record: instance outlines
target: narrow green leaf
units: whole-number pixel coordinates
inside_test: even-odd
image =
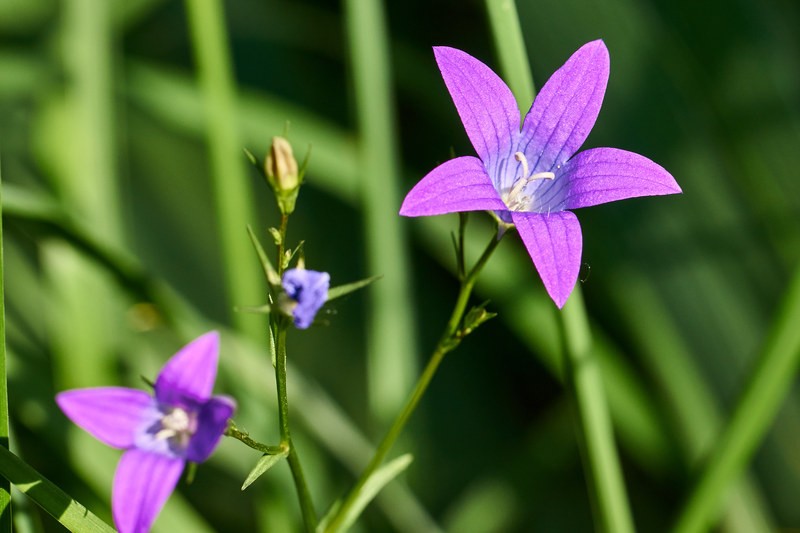
[[[328,530],[327,525],[338,513],[340,506],[336,503],[321,521],[317,529],[318,532],[334,533],[332,531],[346,531],[355,521],[367,506],[384,487],[401,473],[409,466],[413,459],[412,454],[404,454],[381,467],[374,472],[360,490],[353,505],[349,507],[339,529],[333,530]]]
[[[256,314],[269,314],[271,311],[271,307],[268,303],[260,306],[237,306],[233,309],[237,312],[249,313]]]
[[[243,149],[243,150],[250,163],[260,171],[262,167],[261,166],[260,162],[254,154],[246,148]]]
[[[284,264],[284,270],[287,269],[292,260],[302,249],[305,241],[300,241],[299,243],[291,252],[287,251]],[[301,254],[300,264],[304,263],[303,262]],[[302,268],[299,264],[297,268]]]
[[[328,296],[326,301],[330,301],[348,294],[367,286],[383,277],[381,274],[377,276],[374,276],[350,283],[342,285],[329,289]]]
[[[280,278],[277,273],[264,250],[260,242],[256,236],[251,226],[247,224],[247,231],[258,257],[267,280],[270,285],[280,285]]]
[[[256,465],[248,475],[241,488],[242,491],[247,488],[257,479],[281,460],[285,458],[288,454],[288,450],[276,455],[265,454],[260,458]]]
[[[114,533],[114,529],[108,525],[81,504],[69,496],[21,459],[4,447],[0,446],[0,474],[28,496],[44,510],[55,518],[66,528],[70,531],[79,531],[83,533]]]
[[[282,242],[282,237],[278,229],[273,227],[269,227],[268,230],[270,234],[273,238],[273,240],[276,246],[280,246]]]
[[[488,300],[477,306],[472,307],[465,317],[463,322],[463,326],[459,331],[459,337],[465,337],[471,333],[482,324],[491,319],[497,316],[497,313],[487,311],[486,308],[489,302]]]

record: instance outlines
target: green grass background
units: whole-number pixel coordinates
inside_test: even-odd
[[[360,20],[370,2],[234,0],[223,3],[235,101],[225,110],[224,74],[202,83],[198,41],[214,38],[201,21],[193,38],[185,3],[171,0],[3,0],[0,4],[0,163],[2,167],[11,449],[106,520],[116,453],[70,426],[52,399],[65,388],[116,384],[140,387],[182,343],[208,328],[223,330],[222,370],[217,389],[240,400],[236,423],[261,441],[278,441],[278,431],[264,323],[235,315],[233,305],[260,305],[266,296],[242,221],[264,231],[278,220],[270,194],[237,147],[225,150],[224,134],[259,155],[285,127],[300,159],[312,144],[309,173],[288,232],[293,242],[304,240],[308,267],[329,271],[335,284],[384,273],[376,286],[331,305],[322,316],[327,325],[289,336],[290,382],[294,433],[320,512],[348,487],[394,411],[442,330],[457,290],[449,233],[457,228],[457,216],[405,220],[395,215],[403,194],[425,173],[446,158],[473,153],[434,62],[431,45],[457,46],[499,70],[484,6],[478,1],[384,2],[385,27]],[[585,147],[612,146],[643,153],[671,171],[685,191],[682,196],[627,201],[577,212],[584,230],[583,289],[606,382],[635,519],[641,531],[664,531],[673,520],[701,463],[752,371],[800,253],[800,6],[793,2],[519,0],[517,8],[537,87],[583,43],[602,37],[611,52],[611,77],[602,112]],[[560,344],[555,311],[517,238],[508,238],[483,274],[476,299],[489,299],[499,317],[479,329],[444,363],[396,451],[415,454],[410,470],[364,515],[363,531],[590,531],[592,522],[570,401],[559,377]],[[290,531],[298,528],[299,513],[286,465],[279,465],[242,494],[238,489],[259,454],[227,440],[190,485],[181,484],[153,531]],[[786,399],[746,476],[723,508],[720,531],[800,529],[800,400],[795,389]],[[363,83],[387,92],[372,103],[354,84],[354,42],[389,59],[367,69]],[[15,495],[17,528],[29,531],[59,531],[57,523]],[[486,217],[472,216],[468,244],[473,257],[485,240]],[[369,124],[363,113],[382,113],[384,124]]]

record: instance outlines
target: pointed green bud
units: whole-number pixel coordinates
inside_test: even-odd
[[[297,161],[294,157],[291,146],[285,138],[277,136],[272,139],[272,145],[266,158],[265,165],[265,173],[277,191],[284,192],[290,192],[297,188],[299,184],[299,173]]]
[[[280,211],[284,215],[290,215],[294,210],[297,197],[302,180],[305,167],[299,168],[290,144],[285,138],[277,136],[272,139],[272,144],[265,160],[263,170],[266,177],[275,194]]]

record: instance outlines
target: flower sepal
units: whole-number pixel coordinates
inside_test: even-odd
[[[470,309],[463,321],[461,329],[458,331],[457,335],[462,339],[474,331],[478,327],[489,320],[497,316],[497,313],[491,312],[486,309],[489,301],[487,301]]]

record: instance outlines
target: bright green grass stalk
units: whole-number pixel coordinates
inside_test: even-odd
[[[495,37],[494,42],[504,79],[517,99],[521,112],[525,113],[529,108],[535,96],[535,87],[530,70],[530,65],[514,0],[486,0],[486,6],[492,33]]]
[[[86,507],[73,499],[31,467],[24,461],[0,445],[0,476],[11,481],[17,489],[24,493],[34,501],[44,510],[51,515],[70,531],[75,531],[85,533],[113,533],[115,530],[89,511]]]
[[[634,530],[633,523],[621,468],[618,457],[601,372],[597,359],[593,354],[588,319],[580,289],[576,287],[560,314],[564,336],[565,371],[575,397],[590,493],[595,504],[594,509],[598,526],[608,533],[626,533]],[[486,4],[492,31],[504,76],[516,97],[521,110],[528,110],[534,96],[534,88],[515,5],[513,0],[487,0]]]
[[[123,235],[116,166],[114,111],[113,63],[114,41],[110,26],[111,10],[107,3],[98,4],[90,0],[77,0],[65,3],[62,11],[60,56],[68,82],[62,96],[52,96],[58,103],[40,134],[41,161],[52,168],[51,179],[61,201],[83,217],[83,221],[95,228],[98,237],[110,242],[122,241]],[[66,275],[63,264],[46,265],[46,269],[52,268],[53,288],[74,313],[66,320],[54,312],[49,323],[55,370],[54,375],[57,386],[69,388],[107,383],[111,376],[113,344],[118,337],[114,321],[116,300],[113,289],[91,264],[86,263],[77,251],[70,249],[69,263],[80,263]],[[85,291],[74,291],[75,286],[84,287]]]
[[[228,46],[223,7],[219,0],[185,0],[190,25],[193,48],[205,101],[206,131],[211,154],[213,188],[222,248],[229,307],[255,304],[266,293],[254,265],[245,227],[255,219],[251,201],[251,193],[235,117],[236,104],[235,83]],[[233,317],[236,326],[256,339],[264,333],[260,316],[237,312]]]
[[[5,313],[4,277],[3,264],[3,242],[2,219],[2,178],[0,170],[0,447],[9,449],[9,417],[7,387],[6,358]],[[5,480],[0,480],[0,533],[11,531],[11,510],[10,483]]]
[[[705,532],[718,517],[722,500],[732,481],[742,473],[774,419],[795,378],[800,360],[800,271],[798,268],[787,291],[757,366],[728,424],[716,444],[708,453],[707,462],[690,494],[674,528],[675,533]]]
[[[608,410],[601,370],[597,358],[592,354],[591,334],[580,288],[576,287],[562,310],[561,316],[565,343],[565,374],[575,397],[585,466],[598,527],[608,533],[633,532],[634,528],[621,469],[614,440],[613,428]]]
[[[360,190],[366,236],[368,271],[384,275],[383,280],[369,291],[371,309],[368,322],[367,351],[368,362],[367,375],[370,411],[381,422],[388,422],[399,409],[417,373],[415,359],[416,337],[412,314],[408,276],[409,266],[406,243],[397,214],[400,204],[397,191],[399,180],[391,86],[391,64],[387,39],[388,34],[381,0],[346,0],[345,7],[358,125],[358,150]]]

